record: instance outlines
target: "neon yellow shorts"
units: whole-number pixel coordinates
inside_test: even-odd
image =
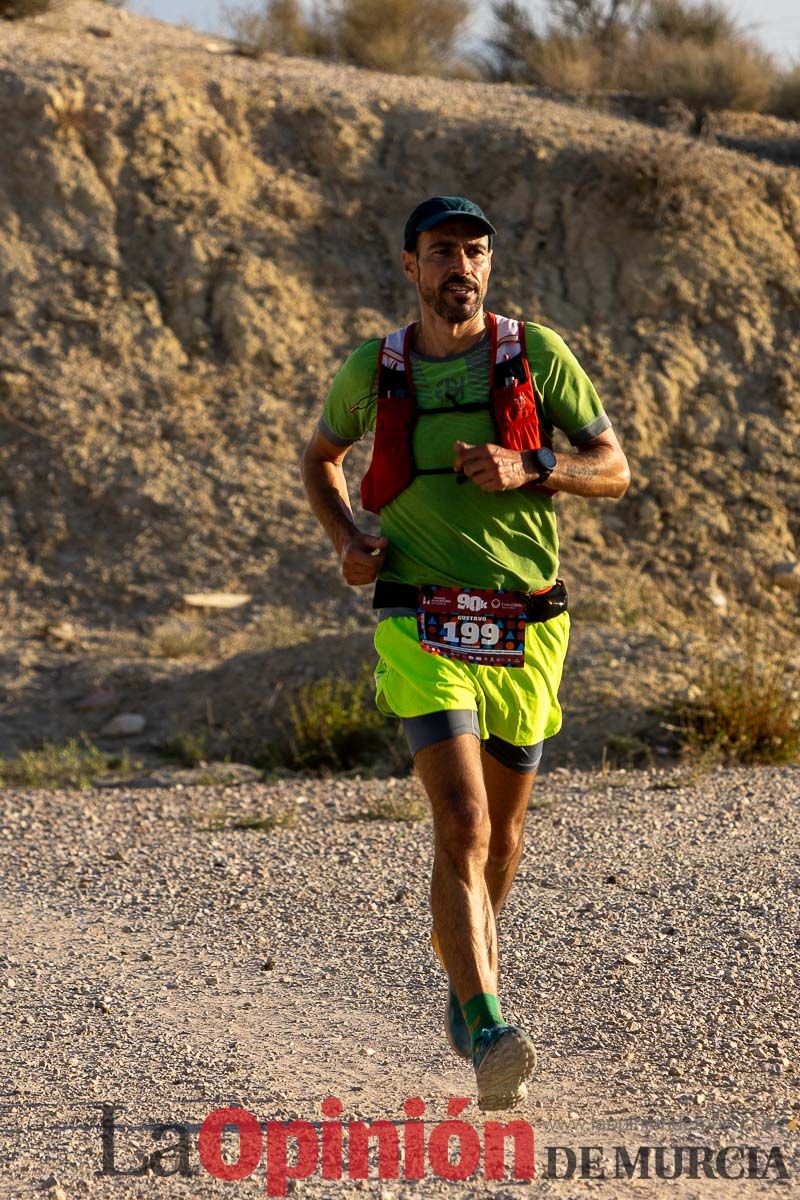
[[[524,667],[485,666],[461,662],[424,651],[419,644],[416,616],[389,616],[378,623],[373,641],[379,658],[375,671],[377,708],[386,714],[406,718],[445,710],[468,709],[477,712],[481,741],[492,734],[516,746],[530,746],[556,734],[561,729],[562,715],[557,696],[568,644],[570,624],[569,614],[564,612],[548,621],[528,624],[526,630]]]

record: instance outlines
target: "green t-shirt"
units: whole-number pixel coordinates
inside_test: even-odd
[[[381,578],[409,583],[536,591],[554,583],[558,569],[558,538],[552,498],[521,489],[487,493],[469,481],[459,483],[456,473],[420,476],[380,512],[380,532],[390,540]],[[412,353],[413,377],[420,415],[414,430],[414,455],[418,468],[442,467],[454,463],[454,440],[478,444],[497,441],[491,411],[459,412],[459,406],[490,400],[489,334],[465,354],[436,360]],[[592,383],[558,333],[542,326],[526,322],[525,333],[529,363],[547,427],[561,429],[577,447],[611,426]],[[324,407],[319,430],[334,444],[347,447],[375,428],[378,338],[363,343],[344,363],[335,377]],[[425,415],[425,409],[452,406],[452,413]]]

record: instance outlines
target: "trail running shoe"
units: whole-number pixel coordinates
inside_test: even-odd
[[[472,1059],[471,1046],[471,1037],[458,998],[451,984],[445,1010],[445,1030],[448,1041],[455,1054],[468,1061]]]
[[[536,1051],[530,1036],[517,1026],[501,1025],[481,1030],[476,1039],[472,1053],[472,1059],[475,1070],[478,1090],[478,1102],[480,1109],[490,1111],[516,1107],[525,1100],[527,1093],[525,1081],[534,1071],[536,1064]]]

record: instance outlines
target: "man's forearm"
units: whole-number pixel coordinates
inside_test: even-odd
[[[545,482],[545,486],[564,492],[587,497],[608,497],[619,498],[624,494],[630,481],[630,476],[626,461],[613,448],[606,446],[597,446],[575,453],[557,453],[557,466]],[[528,452],[523,452],[523,461],[528,477],[533,481],[539,473],[535,466],[529,465]]]
[[[311,508],[328,535],[337,553],[341,555],[344,547],[358,532],[352,513],[344,472],[341,467],[330,462],[313,459],[302,459],[302,477]]]

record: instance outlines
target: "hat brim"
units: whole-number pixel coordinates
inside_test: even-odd
[[[443,211],[432,215],[416,227],[416,234],[428,231],[432,228],[445,221],[453,221],[457,220],[470,221],[478,225],[491,237],[496,236],[496,231],[489,221],[477,215],[471,213],[455,211]]]

